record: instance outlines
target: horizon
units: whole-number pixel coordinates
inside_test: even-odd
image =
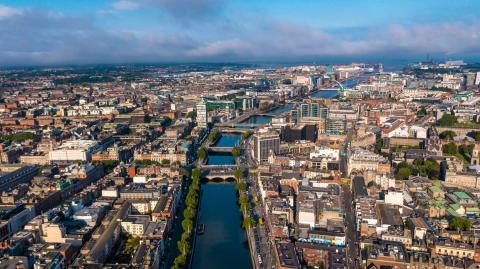
[[[429,56],[434,59],[480,59],[480,15],[474,12],[480,8],[480,2],[467,0],[463,1],[429,0],[420,2],[410,1],[389,2],[367,1],[320,2],[300,1],[293,6],[290,1],[276,1],[272,3],[264,1],[192,0],[151,0],[67,1],[53,0],[47,1],[5,0],[0,5],[0,67],[52,66],[145,63],[261,63],[322,62],[332,63],[354,61],[367,62],[371,59],[383,59],[387,61],[394,59],[424,59]]]

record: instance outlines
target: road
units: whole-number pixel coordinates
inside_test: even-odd
[[[250,253],[255,257],[257,268],[275,268],[275,259],[273,246],[269,235],[268,226],[265,222],[266,219],[264,206],[259,190],[257,174],[249,174],[246,180],[249,186],[248,191],[251,198],[256,197],[256,201],[253,207],[250,211],[250,215],[257,221],[257,224],[252,230],[251,237],[249,238],[254,244],[254,253]],[[254,169],[257,167],[254,159],[251,153],[251,148],[253,141],[251,136],[250,138],[242,142],[242,151],[241,162],[247,165],[249,169]],[[258,224],[260,217],[264,221],[263,225]]]
[[[356,227],[354,209],[352,199],[353,199],[351,191],[349,186],[345,184],[342,184],[342,196],[344,205],[345,215],[346,230],[345,231],[346,235],[347,261],[347,268],[357,268],[357,262],[356,260],[359,254],[358,249],[358,241]]]
[[[345,215],[346,230],[345,231],[346,235],[347,261],[347,268],[358,268],[357,257],[359,257],[358,244],[358,234],[356,229],[356,225],[354,207],[354,203],[352,193],[349,185],[345,184],[341,184],[342,192],[342,197]],[[341,151],[340,164],[340,170],[344,179],[348,176],[348,156],[350,148],[352,138],[353,134],[353,129],[349,129]]]

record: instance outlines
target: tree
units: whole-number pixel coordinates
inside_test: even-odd
[[[242,228],[247,229],[252,227],[256,225],[256,224],[255,220],[250,217],[245,217],[243,220]]]
[[[194,168],[192,171],[192,179],[196,180],[200,180],[201,176],[201,170],[198,168]]]
[[[138,247],[140,243],[140,240],[137,238],[136,238],[129,236],[129,238],[127,240],[124,251],[127,254],[132,255]]]
[[[239,157],[241,153],[241,149],[239,147],[235,147],[231,150],[233,151],[231,152],[233,157]]]
[[[473,132],[469,132],[467,135],[475,139],[476,142],[480,142],[480,131],[471,131]]]
[[[189,207],[188,207],[184,209],[183,214],[184,218],[187,219],[193,219],[193,218],[195,215],[195,213],[193,209]]]
[[[241,183],[237,183],[235,187],[237,191],[243,192],[242,191],[246,190],[247,186],[248,187],[247,183],[243,182]]]
[[[440,120],[438,121],[439,125],[444,126],[451,126],[455,125],[456,122],[457,124],[457,120],[455,116],[450,114],[444,114]]]
[[[235,179],[239,180],[244,178],[245,174],[244,175],[244,170],[240,169],[237,169],[234,174]]]
[[[202,160],[205,160],[207,158],[208,154],[208,152],[206,148],[205,147],[201,147],[197,152],[197,157]]]
[[[191,230],[192,228],[192,224],[193,226],[192,220],[188,219],[184,219],[181,224],[184,231],[188,232],[189,234]]]
[[[211,143],[212,143],[216,141],[220,138],[221,134],[218,130],[214,130],[214,132],[213,130],[211,134],[210,132],[209,139]]]
[[[194,111],[190,111],[192,112],[188,112],[186,116],[188,118],[192,119],[192,120],[196,118],[196,112]]]
[[[179,250],[182,254],[182,256],[186,256],[190,250],[190,244],[189,240],[181,240],[177,242],[177,246]]]
[[[445,131],[441,133],[440,133],[439,137],[442,139],[454,140],[453,139],[454,137],[458,135],[453,131],[449,130],[446,131]]]
[[[384,143],[383,139],[378,139],[375,144],[374,147],[374,152],[378,154],[380,153]]]
[[[454,142],[450,142],[450,143],[443,145],[442,150],[442,151],[444,154],[454,156],[458,154],[458,150],[456,144]]]
[[[410,176],[412,173],[412,169],[409,167],[404,167],[399,169],[398,168],[397,174],[396,172],[395,178],[399,180],[407,180]]]
[[[454,230],[461,231],[465,231],[471,228],[471,223],[469,219],[462,217],[455,217],[449,224],[449,229]]]
[[[187,178],[190,177],[190,171],[188,169],[184,168],[182,168],[179,173],[181,173],[179,174]]]
[[[428,158],[425,162],[427,176],[431,179],[434,180],[438,180],[440,175],[440,166],[436,160],[432,158]]]
[[[469,162],[470,162],[471,159],[473,154],[474,145],[472,144],[468,145],[461,145],[458,147],[458,151],[463,157],[463,158]]]
[[[180,255],[176,257],[174,261],[174,265],[173,266],[177,268],[183,268],[184,264],[185,266],[186,260],[186,256],[182,255]]]
[[[170,160],[168,159],[162,159],[161,162],[162,165],[169,165],[170,164]]]
[[[427,115],[427,113],[426,109],[422,107],[422,108],[417,111],[416,115],[419,116],[423,116]]]
[[[244,140],[250,137],[253,133],[253,132],[252,130],[248,130],[244,132],[243,132],[241,136]]]

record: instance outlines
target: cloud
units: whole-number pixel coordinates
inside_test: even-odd
[[[125,0],[122,0],[112,3],[112,7],[117,10],[135,10],[139,8],[140,8],[140,4],[136,2]]]
[[[168,30],[156,31],[111,31],[102,28],[99,23],[89,16],[67,16],[62,14],[32,9],[17,10],[0,5],[0,65],[31,65],[147,62],[210,61],[237,61],[311,59],[318,59],[324,57],[351,57],[417,55],[423,56],[428,53],[432,55],[458,55],[465,54],[480,55],[480,22],[459,22],[428,24],[398,24],[364,28],[351,35],[346,31],[330,31],[303,24],[269,19],[244,21],[243,27],[230,26],[228,21],[224,27],[190,25],[170,23],[163,26]],[[188,2],[177,3],[169,0],[156,1],[149,4],[174,5],[171,12]],[[197,11],[208,22],[208,9],[216,5],[211,1]]]
[[[23,11],[20,9],[10,7],[2,5],[0,5],[0,19],[12,16],[21,14]]]

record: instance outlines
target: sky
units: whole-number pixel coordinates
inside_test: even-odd
[[[304,0],[131,0],[0,0],[0,66],[33,65],[201,62],[268,62],[358,60],[371,59],[424,59],[428,56],[449,59],[465,58],[480,59],[480,0],[362,0]]]

